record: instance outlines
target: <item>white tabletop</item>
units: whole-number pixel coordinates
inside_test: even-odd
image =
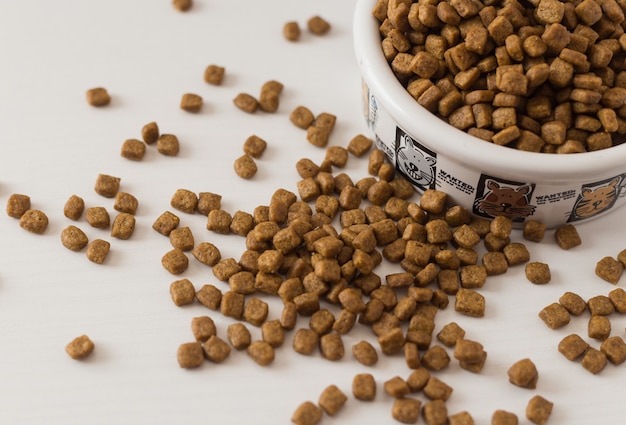
[[[189,269],[175,277],[162,268],[160,259],[171,247],[168,239],[150,228],[160,213],[171,209],[193,230],[196,242],[209,241],[220,247],[223,256],[238,259],[245,247],[241,236],[222,236],[206,230],[206,217],[174,211],[169,200],[178,188],[222,194],[222,208],[232,213],[267,203],[276,188],[297,192],[295,162],[304,156],[320,163],[326,151],[307,143],[305,132],[289,123],[289,113],[299,105],[338,116],[329,144],[343,146],[356,134],[369,134],[361,110],[361,82],[352,49],[352,15],[356,0],[195,1],[192,10],[182,14],[168,0],[42,1],[0,3],[0,121],[2,125],[0,163],[0,201],[4,204],[13,192],[30,196],[33,208],[43,210],[51,221],[44,235],[29,234],[5,214],[0,221],[0,424],[195,424],[288,423],[295,408],[307,399],[316,402],[323,389],[334,383],[349,396],[346,404],[335,418],[324,417],[323,423],[391,423],[392,398],[383,392],[383,381],[410,374],[402,356],[383,356],[374,367],[363,366],[353,359],[350,347],[363,338],[377,344],[370,330],[358,326],[344,338],[346,357],[333,363],[317,353],[307,357],[293,352],[291,331],[269,367],[258,366],[243,352],[233,351],[226,361],[189,370],[179,368],[175,355],[179,344],[192,341],[191,318],[202,315],[212,316],[223,339],[232,320],[199,304],[176,308],[169,295],[169,283],[184,276],[198,288],[209,282],[226,291],[227,284],[216,280],[210,269],[191,258]],[[490,277],[481,292],[487,300],[486,317],[478,320],[457,314],[451,306],[437,314],[435,334],[447,322],[456,321],[466,330],[466,338],[482,342],[489,356],[481,374],[466,372],[453,360],[448,370],[432,373],[455,389],[447,403],[449,414],[467,409],[478,423],[488,423],[495,409],[511,411],[527,424],[524,412],[528,399],[537,394],[553,402],[552,424],[619,423],[624,413],[622,393],[626,366],[609,365],[596,377],[557,352],[557,343],[568,333],[578,333],[596,347],[600,344],[586,337],[587,316],[575,318],[564,329],[549,330],[536,314],[569,290],[588,298],[616,288],[593,274],[596,262],[626,248],[622,210],[599,220],[577,226],[584,244],[569,251],[558,249],[549,231],[544,242],[529,245],[532,260],[550,264],[553,281],[542,287],[527,282],[521,265],[502,276]],[[92,188],[99,173],[121,177],[121,189],[138,197],[137,227],[129,241],[111,238],[109,231],[91,228],[83,216],[76,223],[63,216],[63,204],[72,193],[83,197],[87,206],[103,206],[114,216],[113,201],[96,194]],[[156,120],[162,132],[178,135],[182,149],[177,157],[162,156],[150,145],[142,162],[129,161],[119,155],[123,140],[140,137],[142,125]],[[90,240],[101,238],[112,242],[106,264],[98,265],[61,245],[60,232],[71,223],[83,229]],[[240,91],[257,95],[263,83],[273,79],[285,84],[277,113],[246,114],[231,102]],[[254,134],[269,142],[254,178],[246,181],[234,175],[233,162],[241,154],[243,141]],[[535,390],[522,389],[508,383],[507,368],[521,358],[531,358],[541,374]],[[373,373],[378,383],[378,397],[371,403],[357,401],[351,394],[352,377],[363,372]],[[63,347],[80,334],[89,334],[97,348],[84,362],[70,359]],[[84,100],[87,88],[106,87],[113,98],[109,107],[93,108]],[[202,112],[193,115],[179,108],[180,97],[188,91],[204,97]],[[210,86],[203,81],[204,68],[211,63],[227,68],[223,86]],[[306,21],[317,14],[332,24],[330,33],[318,37],[306,31]],[[302,29],[302,38],[295,43],[284,40],[281,27],[288,21],[297,21]],[[367,176],[366,159],[351,158],[344,171],[356,179]],[[624,337],[625,317],[612,315],[613,334]],[[270,305],[270,318],[280,317],[281,305],[277,297],[264,297]],[[386,265],[378,273],[399,272],[399,266]],[[260,329],[248,324],[255,340],[260,338]],[[307,318],[299,317],[298,327],[308,326]],[[411,397],[427,401],[422,393]]]

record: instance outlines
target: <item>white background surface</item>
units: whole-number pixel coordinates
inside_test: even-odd
[[[0,218],[0,424],[199,424],[287,424],[295,408],[305,400],[316,401],[324,388],[334,383],[350,397],[337,417],[324,417],[323,423],[391,423],[392,399],[383,392],[382,382],[393,377],[410,375],[402,356],[384,357],[371,369],[358,364],[351,355],[351,345],[365,338],[377,345],[370,331],[358,327],[344,338],[346,357],[336,362],[298,355],[291,348],[291,332],[270,367],[260,368],[245,353],[233,351],[223,364],[206,363],[196,371],[179,369],[175,356],[179,344],[191,341],[190,318],[208,313],[216,321],[220,337],[232,321],[197,304],[176,308],[169,297],[169,284],[176,279],[161,267],[160,257],[171,248],[168,239],[150,229],[155,218],[170,207],[169,200],[177,188],[223,194],[222,208],[232,213],[268,203],[272,193],[280,187],[296,192],[295,162],[304,156],[321,162],[325,151],[306,143],[305,132],[292,126],[287,117],[296,105],[307,105],[314,113],[330,112],[339,118],[329,144],[345,146],[354,135],[368,132],[361,114],[360,78],[352,50],[351,19],[356,0],[196,1],[192,10],[181,14],[166,0],[51,1],[0,2],[0,200],[4,205],[11,193],[29,194],[33,207],[43,210],[51,220],[45,235],[33,235],[20,228],[16,219]],[[523,424],[526,402],[537,393],[555,403],[550,424],[621,423],[626,366],[609,365],[597,377],[557,353],[558,340],[572,332],[586,336],[587,316],[576,318],[565,329],[550,331],[537,316],[538,311],[569,289],[587,298],[606,293],[615,288],[594,275],[595,262],[626,247],[622,210],[597,221],[578,226],[584,245],[567,252],[559,250],[549,232],[543,243],[530,245],[532,260],[550,263],[553,278],[549,286],[533,286],[524,278],[523,267],[511,268],[506,275],[489,279],[482,291],[487,300],[486,318],[474,319],[455,314],[452,306],[438,314],[436,331],[454,319],[466,330],[466,337],[483,343],[489,359],[480,375],[461,370],[453,359],[448,370],[434,374],[455,389],[447,404],[450,414],[467,409],[478,423],[489,423],[493,410],[502,409],[516,413]],[[83,217],[76,224],[63,216],[63,204],[72,193],[84,198],[88,206],[104,206],[114,215],[112,200],[98,196],[92,189],[99,172],[122,177],[121,189],[139,198],[136,233],[127,241],[112,239],[107,231],[90,228]],[[139,137],[143,124],[156,120],[162,131],[178,135],[182,152],[175,158],[160,156],[152,145],[141,163],[119,157],[124,139]],[[113,247],[105,264],[97,265],[60,245],[60,231],[71,223],[80,226],[90,238],[109,239]],[[235,108],[231,101],[239,91],[257,95],[262,84],[273,78],[285,84],[278,113],[249,115]],[[231,166],[246,138],[255,133],[269,142],[253,181],[236,178]],[[205,229],[206,217],[177,212],[183,225],[191,226],[197,242],[211,241],[220,247],[223,257],[238,258],[245,246],[239,236],[218,236]],[[508,383],[506,371],[515,361],[527,357],[536,362],[540,375],[537,390],[520,389]],[[351,395],[352,376],[363,371],[373,373],[379,385],[377,399],[371,403],[358,402]],[[96,344],[96,351],[85,361],[72,361],[63,349],[70,340],[86,332]],[[207,268],[192,258],[185,274],[199,289],[206,282],[227,289]],[[91,108],[85,101],[85,90],[99,85],[108,88],[113,100],[107,108]],[[200,114],[190,114],[179,110],[180,96],[187,91],[203,96],[205,103]],[[227,75],[222,87],[209,86],[202,79],[205,66],[212,63],[225,66]],[[306,19],[318,14],[331,22],[332,31],[321,38],[304,30]],[[300,42],[290,43],[282,38],[282,24],[295,19],[304,28]],[[356,179],[366,176],[366,161],[352,157],[345,171]],[[625,318],[613,315],[613,335],[624,336]],[[281,308],[277,299],[270,299],[270,318],[278,318]],[[387,265],[378,274],[399,270]],[[307,319],[299,318],[298,327],[307,326]],[[260,330],[248,325],[256,339]]]

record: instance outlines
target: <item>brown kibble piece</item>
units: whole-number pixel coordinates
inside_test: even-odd
[[[588,324],[588,337],[601,341],[605,340],[609,337],[611,330],[611,323],[609,319],[605,316],[595,315],[591,315]]]
[[[196,292],[192,282],[188,279],[181,279],[175,281],[170,284],[170,295],[173,301],[176,306],[180,306],[190,304],[194,301]]]
[[[202,346],[199,342],[191,342],[187,343],[184,343],[180,345],[177,351],[177,358],[180,368],[194,368],[198,367],[203,363],[204,359],[204,354]]]
[[[299,40],[301,32],[298,22],[294,21],[290,21],[285,23],[283,27],[283,35],[286,40],[294,42]]]
[[[388,395],[395,398],[401,398],[410,393],[410,389],[405,380],[398,376],[396,376],[389,379],[383,383],[383,388]]]
[[[523,229],[523,238],[529,241],[536,242],[540,242],[543,240],[547,226],[539,221],[529,220],[525,222]]]
[[[583,355],[589,346],[589,344],[585,341],[577,334],[570,334],[565,337],[559,342],[558,347],[558,351],[565,357],[569,360],[574,360],[578,358]]]
[[[453,347],[457,342],[457,341],[465,337],[465,331],[455,322],[451,322],[443,326],[443,327],[437,335],[437,339],[445,345],[449,347]]]
[[[7,201],[6,210],[7,216],[19,219],[27,210],[31,209],[31,201],[29,195],[17,194],[12,194]]]
[[[557,228],[555,232],[555,239],[557,244],[561,249],[568,250],[577,246],[581,245],[581,239],[576,228],[570,224],[566,224],[568,225],[563,225]]]
[[[89,207],[86,212],[86,220],[92,227],[102,229],[107,229],[110,225],[110,217],[107,211],[104,207]]]
[[[104,174],[98,174],[94,188],[95,192],[102,196],[109,198],[114,198],[119,191],[121,179],[120,178]]]
[[[192,318],[191,324],[191,329],[195,339],[200,342],[205,342],[211,336],[216,335],[217,331],[214,321],[208,316],[199,316]]]
[[[165,211],[155,220],[152,226],[153,229],[165,236],[169,236],[172,230],[178,227],[180,220],[176,215],[168,211]]]
[[[267,147],[267,142],[263,139],[256,135],[250,135],[245,141],[243,145],[243,151],[247,154],[254,158],[260,158]]]
[[[87,102],[91,105],[97,107],[105,106],[109,104],[111,100],[111,98],[106,88],[101,87],[98,87],[87,90],[86,94]]]
[[[430,425],[448,425],[448,412],[446,404],[444,400],[432,400],[425,403],[422,408],[422,414],[426,423]]]
[[[491,425],[518,425],[518,417],[514,413],[498,409],[493,414],[491,420]]]
[[[592,315],[596,315],[609,316],[615,312],[615,308],[613,304],[608,296],[600,295],[590,297],[587,302],[587,307],[589,311]]]
[[[460,288],[456,294],[455,311],[473,317],[483,317],[485,312],[485,300],[483,296],[475,290],[463,288]]]
[[[66,345],[65,349],[68,355],[73,359],[82,359],[90,355],[94,350],[95,346],[91,339],[86,335],[82,335],[76,338]]]
[[[231,348],[227,342],[220,338],[216,335],[211,335],[202,345],[205,356],[211,361],[215,363],[221,363],[229,356],[231,352]]]
[[[234,165],[234,169],[236,174],[240,177],[244,179],[249,179],[253,177],[257,173],[258,169],[256,164],[252,156],[246,153],[235,160]]]
[[[180,108],[187,112],[196,113],[200,111],[202,107],[203,103],[202,97],[196,94],[192,93],[186,93],[181,97]]]
[[[232,346],[237,350],[241,350],[246,349],[251,343],[251,334],[247,327],[243,323],[237,322],[228,325],[227,330],[227,337]]]
[[[352,391],[354,396],[357,400],[366,401],[370,401],[374,400],[376,393],[376,383],[374,378],[372,374],[366,373],[354,375],[352,386]]]
[[[303,106],[297,106],[291,113],[289,117],[290,121],[297,127],[305,130],[309,128],[313,123],[315,119],[314,115],[307,107]]]
[[[122,145],[121,151],[120,155],[124,158],[135,161],[141,161],[145,155],[146,149],[146,145],[143,141],[136,139],[126,139]]]
[[[196,210],[198,203],[198,196],[193,192],[189,190],[185,189],[177,189],[173,195],[170,201],[170,205],[174,208],[178,210],[186,213],[193,214]]]
[[[598,374],[606,367],[607,363],[607,357],[605,353],[592,347],[588,347],[582,359],[581,364],[586,370],[593,374]]]
[[[378,355],[376,350],[373,345],[366,341],[363,340],[353,345],[352,350],[353,355],[358,362],[366,366],[372,366],[377,363],[378,359]]]
[[[66,202],[64,206],[64,216],[72,220],[78,220],[83,213],[85,206],[84,200],[80,197],[76,195],[71,195]]]
[[[180,144],[179,140],[175,135],[171,134],[161,134],[157,140],[157,151],[161,154],[167,156],[177,156],[180,150]]]
[[[21,228],[35,234],[43,234],[47,228],[49,221],[47,215],[41,211],[36,209],[29,209],[22,214],[19,224]]]
[[[619,365],[626,361],[626,344],[623,339],[619,336],[612,336],[603,341],[600,347],[600,351],[602,351],[610,362],[615,365]]]
[[[438,345],[434,345],[427,350],[422,356],[421,361],[422,365],[427,369],[436,371],[444,369],[448,366],[451,360],[446,350],[442,347]]]
[[[339,360],[344,357],[345,351],[343,342],[340,334],[336,333],[329,333],[321,336],[320,341],[320,350],[324,358],[328,360],[334,361]]]
[[[175,248],[169,251],[162,257],[161,262],[164,268],[172,274],[177,275],[181,274],[187,269],[188,265],[188,259],[184,252],[179,249]]]
[[[306,401],[301,403],[294,412],[291,418],[291,422],[297,425],[315,425],[319,423],[322,418],[323,414],[323,410],[317,405],[310,401]]]
[[[102,264],[105,260],[110,250],[110,242],[100,239],[95,239],[88,245],[86,254],[88,259],[93,262],[97,264]]]
[[[551,274],[549,265],[545,263],[539,262],[530,262],[525,267],[525,273],[526,277],[531,283],[536,284],[546,284],[550,282],[551,278]]]
[[[214,286],[209,284],[204,284],[196,293],[196,299],[203,305],[208,308],[212,310],[217,310],[221,307],[222,293],[218,288]]]
[[[147,123],[143,126],[141,132],[143,141],[148,145],[156,143],[159,137],[159,130],[158,125],[155,121]]]
[[[568,324],[570,320],[570,315],[565,307],[558,303],[552,303],[542,309],[539,313],[539,318],[544,321],[547,326],[552,329],[557,329],[562,327]]]
[[[453,388],[448,385],[436,377],[432,375],[428,380],[427,384],[422,390],[425,396],[432,400],[441,400],[445,401],[449,398],[453,391]]]
[[[609,292],[608,296],[614,306],[616,311],[623,314],[626,313],[626,291],[621,288],[617,288]]]
[[[294,336],[292,344],[295,351],[300,354],[307,355],[311,354],[317,348],[319,341],[319,334],[311,329],[306,328],[302,328],[297,330]]]
[[[535,389],[539,376],[535,365],[530,359],[526,358],[514,363],[508,370],[509,382],[522,388]]]
[[[186,11],[190,10],[193,4],[193,0],[172,0],[172,5],[178,10],[182,12],[186,12]]]
[[[623,263],[612,257],[608,256],[598,261],[595,268],[595,274],[599,277],[608,282],[612,284],[617,284],[624,271],[624,267]]]
[[[361,134],[359,134],[351,139],[348,144],[347,150],[352,154],[357,157],[361,157],[370,150],[373,145],[373,141],[372,139]]]
[[[262,366],[266,366],[273,362],[275,358],[275,351],[273,346],[269,342],[265,341],[254,341],[247,347],[246,352],[258,365]]]
[[[113,221],[111,231],[111,236],[119,239],[126,240],[130,238],[134,232],[135,226],[136,221],[134,215],[128,213],[120,212]]]
[[[587,305],[583,298],[579,295],[572,292],[565,292],[559,299],[559,303],[565,307],[570,314],[577,316],[583,313],[586,309]]]
[[[207,66],[204,73],[204,81],[209,84],[216,85],[221,85],[225,74],[225,68],[217,65],[212,64]]]
[[[324,389],[320,396],[318,403],[319,405],[328,415],[333,416],[341,409],[347,400],[347,396],[335,385],[330,385]]]
[[[256,112],[259,107],[259,103],[257,99],[251,95],[246,93],[240,93],[232,100],[236,107],[243,111],[248,113],[252,113]]]
[[[396,420],[402,423],[406,424],[410,424],[415,423],[418,419],[421,407],[421,403],[419,400],[410,398],[401,398],[395,400],[392,407],[392,417]]]
[[[86,234],[79,228],[75,226],[71,225],[64,229],[61,233],[61,239],[63,246],[73,251],[79,251],[83,249],[88,243],[88,238]]]
[[[130,214],[135,214],[138,207],[138,201],[136,197],[128,193],[124,192],[118,192],[115,197],[114,209],[118,211]]]
[[[307,27],[312,34],[318,35],[322,35],[327,33],[331,29],[331,25],[323,18],[319,16],[312,16],[307,22]]]
[[[553,406],[553,403],[538,395],[534,395],[529,401],[526,408],[526,416],[529,420],[535,424],[541,425],[545,424],[548,420],[551,414]]]
[[[208,216],[209,212],[217,209],[221,209],[221,204],[222,196],[218,194],[210,192],[199,192],[197,197],[197,201],[196,208],[199,213]]]
[[[221,254],[218,248],[213,244],[209,242],[201,242],[196,246],[192,249],[191,253],[197,260],[206,265],[212,267],[216,265],[221,259]]]

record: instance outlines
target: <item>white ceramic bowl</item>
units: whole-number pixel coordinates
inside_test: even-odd
[[[396,78],[382,53],[378,22],[371,14],[377,0],[358,0],[354,18],[354,49],[363,80],[364,112],[370,128],[374,134],[377,146],[384,151],[400,173],[409,179],[419,191],[434,188],[446,192],[454,202],[467,208],[476,215],[486,217],[505,215],[513,219],[518,228],[527,220],[541,221],[551,228],[567,223],[575,223],[596,218],[616,209],[626,203],[626,143],[600,151],[575,154],[553,154],[526,152],[493,144],[474,137],[446,123],[417,103]]]

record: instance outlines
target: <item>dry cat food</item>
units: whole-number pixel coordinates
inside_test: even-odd
[[[94,188],[95,192],[100,195],[107,198],[114,198],[118,192],[120,188],[121,178],[105,174],[98,174]]]
[[[624,271],[624,264],[619,260],[609,256],[603,258],[596,264],[595,273],[597,276],[608,282],[613,284],[617,284]]]
[[[89,260],[97,264],[103,264],[110,250],[110,244],[108,241],[100,239],[96,239],[89,243],[87,248],[86,255]]]
[[[141,133],[143,141],[148,145],[151,145],[157,142],[160,134],[158,124],[153,121],[146,124],[142,127]]]
[[[6,210],[7,216],[19,219],[27,210],[31,209],[31,201],[29,195],[19,194],[12,194],[7,201]]]
[[[376,383],[375,379],[373,375],[368,373],[362,373],[354,376],[352,384],[352,392],[355,398],[362,401],[371,401],[375,399],[376,393]]]
[[[225,73],[225,67],[213,64],[206,66],[204,74],[204,81],[209,84],[218,86],[222,84]]]
[[[178,306],[186,305],[191,303],[194,301],[196,292],[193,283],[188,279],[181,279],[175,281],[170,284],[170,295],[175,305]]]
[[[257,173],[258,169],[253,157],[247,153],[237,158],[234,162],[234,169],[236,174],[240,177],[244,179],[249,179],[253,177]]]
[[[64,206],[64,216],[70,219],[75,221],[79,219],[82,215],[85,207],[85,203],[83,199],[79,196],[75,195],[71,195],[66,202]]]
[[[161,134],[158,138],[156,143],[157,147],[157,151],[161,154],[167,156],[177,156],[180,150],[180,144],[179,140],[176,135],[170,134]]]
[[[204,359],[204,354],[202,346],[199,342],[188,342],[180,345],[177,351],[177,358],[180,368],[194,368],[198,367],[203,363]]]
[[[39,234],[43,234],[47,228],[49,221],[47,215],[43,212],[39,210],[35,209],[30,209],[21,214],[19,225],[24,229],[32,233]]]
[[[146,144],[142,141],[134,138],[125,140],[122,146],[120,155],[124,158],[135,161],[141,161],[145,155],[146,149]]]
[[[101,87],[98,87],[87,90],[86,95],[87,101],[90,105],[98,107],[105,106],[109,104],[111,100],[111,98],[106,88]]]
[[[172,5],[178,10],[182,12],[184,12],[190,10],[193,4],[193,0],[172,0]]]
[[[253,96],[247,93],[239,93],[233,100],[234,105],[241,110],[248,113],[252,113],[256,112],[259,107],[259,103],[257,99]]]
[[[111,229],[111,236],[120,239],[125,240],[130,238],[134,232],[136,220],[134,215],[124,212],[120,212],[113,221]]]
[[[182,110],[193,113],[198,113],[202,109],[203,103],[203,98],[197,94],[191,93],[184,93],[181,99],[180,106]]]
[[[86,335],[82,335],[75,338],[69,343],[66,345],[65,349],[68,355],[73,359],[82,359],[87,357],[94,351],[95,345],[91,339]]]
[[[316,15],[308,19],[307,23],[307,27],[310,32],[316,35],[321,35],[325,34],[330,31],[331,27],[330,23],[320,16]]]
[[[394,400],[391,412],[392,417],[399,422],[407,424],[415,423],[418,419],[420,413],[421,407],[421,401],[411,398],[405,397],[407,398],[399,398]]]
[[[541,262],[530,262],[525,267],[525,274],[527,279],[532,283],[541,285],[549,283],[551,279],[551,274],[549,265],[545,263]]]
[[[116,195],[113,207],[117,211],[135,215],[138,207],[139,203],[136,197],[129,193],[119,191]]]
[[[275,358],[275,354],[274,347],[269,343],[265,341],[253,341],[246,349],[247,354],[259,365],[262,366],[266,366],[273,362]]]
[[[298,406],[292,415],[291,422],[297,425],[315,425],[319,423],[322,418],[323,414],[323,410],[319,406],[314,403],[310,401],[305,401]]]
[[[347,396],[335,385],[330,385],[324,389],[320,395],[318,402],[319,406],[324,410],[324,412],[330,416],[336,415],[342,407],[343,407],[347,400]]]
[[[547,400],[539,395],[534,395],[529,401],[527,405],[525,414],[528,419],[535,424],[541,425],[545,424],[548,420],[552,412],[553,407],[553,403]]]
[[[110,216],[106,208],[97,206],[87,208],[85,215],[86,215],[86,219],[89,225],[95,228],[104,229],[109,228],[110,224]]]
[[[537,369],[533,362],[529,359],[525,358],[514,363],[508,370],[509,382],[517,386],[524,388],[532,389],[536,388],[537,383],[539,376]]]
[[[590,0],[575,4],[547,1],[523,4],[518,1],[487,5],[466,1],[444,2],[436,4],[380,0],[371,12],[380,22],[381,44],[383,53],[396,77],[420,105],[453,126],[477,137],[496,144],[533,152],[566,153],[591,151],[612,147],[625,131],[623,106],[626,94],[620,74],[623,69],[612,60],[622,52],[621,25],[625,15],[615,1],[604,7]]]
[[[64,229],[61,233],[61,239],[63,246],[73,251],[79,251],[83,249],[88,243],[88,238],[86,234],[79,228],[75,226],[71,225]]]
[[[299,40],[301,33],[300,27],[297,21],[289,21],[284,24],[283,29],[283,35],[286,40],[294,42]]]

